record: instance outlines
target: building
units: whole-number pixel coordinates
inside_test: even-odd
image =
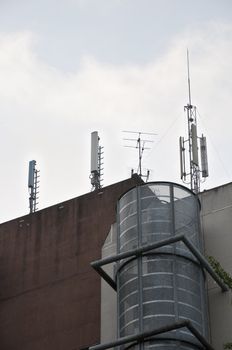
[[[117,338],[116,329],[116,293],[105,284],[89,263],[113,254],[116,246],[115,237],[116,207],[118,199],[127,191],[143,183],[136,174],[132,178],[104,188],[5,223],[0,225],[0,277],[1,281],[0,298],[0,342],[2,350],[79,350],[112,340]],[[232,219],[232,183],[200,193],[201,209],[201,223],[206,255],[211,255],[220,261],[227,272],[232,274],[232,256],[230,250],[232,239],[230,230]],[[211,277],[207,278],[209,307],[209,339],[215,350],[223,350],[223,343],[232,342],[231,328],[232,320],[231,291],[223,292]],[[111,274],[112,264],[107,270]]]
[[[232,183],[228,183],[228,184],[205,191],[200,194],[201,208],[201,221],[202,231],[204,239],[205,253],[208,256],[213,256],[223,267],[228,274],[232,276],[232,256],[231,252],[232,242],[232,232],[231,228],[232,220]],[[210,321],[210,333],[212,344],[215,349],[223,349],[223,344],[232,343],[232,297],[231,290],[227,292],[222,293],[213,280],[209,278],[208,283],[209,319]]]

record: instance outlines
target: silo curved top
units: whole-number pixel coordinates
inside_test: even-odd
[[[118,220],[119,224],[118,241],[118,252],[124,252],[145,245],[181,234],[184,234],[201,252],[202,248],[199,226],[199,217],[200,203],[196,195],[188,189],[178,184],[167,182],[151,182],[134,188],[128,191],[119,199],[118,206]],[[169,253],[181,255],[195,260],[192,254],[182,242],[177,243],[160,248],[156,250],[158,252]]]

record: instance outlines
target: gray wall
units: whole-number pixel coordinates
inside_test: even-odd
[[[200,193],[200,198],[202,207],[201,214],[202,231],[203,233],[205,245],[205,254],[210,255],[217,259],[226,271],[232,275],[232,183]],[[212,279],[208,277],[209,314],[210,327],[211,331],[211,339],[213,347],[217,350],[223,350],[223,344],[227,342],[232,342],[232,293],[230,292],[222,293],[220,289]]]
[[[117,339],[117,295],[115,291],[105,282],[103,278],[101,280],[101,344]],[[117,236],[116,232],[117,228],[116,223],[111,226],[110,231],[106,239],[102,249],[102,258],[104,258],[116,254],[116,242]],[[114,264],[109,264],[104,267],[105,271],[113,278],[114,274]]]

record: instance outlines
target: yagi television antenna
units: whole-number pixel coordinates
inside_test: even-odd
[[[147,182],[150,174],[150,170],[148,168],[146,174],[142,174],[142,158],[145,150],[147,150],[151,148],[149,147],[145,147],[146,142],[147,143],[153,143],[153,140],[147,139],[142,138],[147,136],[144,135],[146,135],[153,136],[157,134],[151,133],[142,132],[130,131],[123,131],[124,133],[133,134],[137,135],[137,138],[123,138],[123,140],[129,142],[129,144],[123,146],[126,147],[133,148],[138,150],[138,166],[137,171],[138,175],[142,178],[145,178]],[[132,169],[132,174],[134,173],[134,169]]]
[[[189,67],[189,53],[187,49],[187,63],[188,85],[188,102],[184,109],[186,111],[188,126],[188,138],[184,140],[184,136],[179,138],[180,157],[180,168],[181,178],[184,183],[190,184],[191,190],[196,194],[200,192],[200,186],[201,178],[205,179],[209,175],[208,170],[207,150],[206,137],[203,136],[199,137],[197,135],[197,129],[196,106],[192,106],[191,97],[190,72]],[[199,160],[199,140],[200,142],[200,149],[201,167]]]

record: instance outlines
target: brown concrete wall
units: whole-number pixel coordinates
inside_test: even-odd
[[[139,182],[139,177],[133,178],[71,200],[9,222],[0,225],[0,349],[6,350],[76,350],[100,342],[100,278],[90,266],[91,261],[100,258],[102,245],[110,229],[110,225],[115,221],[115,208],[118,197]]]

